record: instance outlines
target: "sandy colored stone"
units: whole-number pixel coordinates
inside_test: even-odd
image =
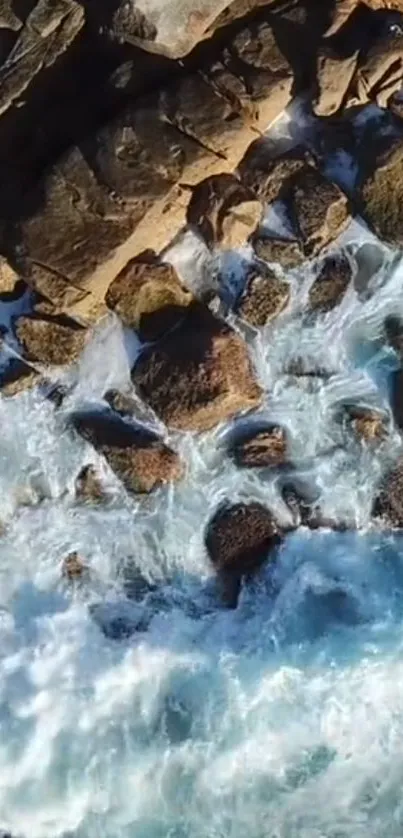
[[[258,430],[251,428],[236,437],[231,447],[230,452],[236,463],[239,467],[250,468],[269,468],[281,466],[285,464],[287,460],[287,438],[284,429],[279,426],[274,426]]]
[[[254,194],[249,190],[233,175],[224,173],[202,180],[194,189],[189,204],[187,214],[187,222],[197,230],[209,246],[220,245],[224,248],[235,248],[243,245],[256,228],[259,222],[262,212],[262,204],[256,200]]]
[[[246,283],[245,291],[236,306],[236,314],[255,328],[263,327],[280,314],[287,305],[290,297],[290,285],[282,281],[268,268],[264,271],[252,268]]]
[[[184,473],[184,468],[177,453],[170,448],[156,435],[143,426],[130,424],[112,414],[94,413],[78,413],[71,418],[76,431],[94,447],[107,461],[128,492],[135,494],[147,494],[164,484],[180,480]]]
[[[285,271],[293,269],[301,264],[305,258],[300,244],[296,241],[267,237],[262,234],[258,234],[253,240],[252,244],[257,257],[269,263],[278,263]]]
[[[403,79],[403,16],[396,15],[396,19],[391,19],[390,23],[385,22],[382,33],[379,37],[374,37],[369,48],[364,56],[360,58],[354,79],[351,86],[351,94],[349,104],[365,103],[369,100],[373,100],[381,107],[386,107],[393,94],[401,88]]]
[[[260,404],[262,394],[254,376],[246,345],[239,335],[201,305],[194,305],[181,325],[158,344],[145,350],[136,363],[132,372],[132,380],[140,396],[170,428],[178,430],[205,431],[243,411],[250,410]]]
[[[325,259],[318,275],[311,287],[309,293],[309,305],[311,310],[324,313],[329,311],[336,307],[341,301],[348,287],[352,277],[352,271],[350,263],[344,255],[339,254],[335,256],[329,256]]]
[[[86,330],[78,324],[70,320],[60,321],[35,317],[22,316],[16,320],[15,329],[17,338],[22,346],[25,357],[29,360],[47,364],[64,365],[76,361],[83,350],[86,334]]]
[[[357,437],[368,444],[376,444],[383,440],[387,435],[387,428],[384,416],[380,415],[378,411],[362,408],[349,409],[349,416],[353,430]]]
[[[193,298],[192,293],[182,286],[174,269],[170,264],[144,263],[136,259],[132,259],[111,284],[106,295],[106,303],[109,308],[115,311],[125,325],[136,330],[141,340],[148,341],[157,340],[167,331],[177,325],[184,316]]]

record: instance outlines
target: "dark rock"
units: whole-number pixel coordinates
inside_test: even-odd
[[[290,297],[290,285],[280,280],[273,271],[268,268],[263,271],[253,265],[249,273],[244,293],[236,305],[236,314],[255,328],[263,327],[281,313],[287,305]]]
[[[249,468],[259,468],[276,467],[284,465],[287,461],[287,438],[284,429],[278,426],[272,426],[267,428],[258,430],[251,428],[235,439],[231,448],[231,454],[238,466]]]
[[[385,476],[380,486],[373,508],[373,516],[382,518],[389,526],[400,528],[403,527],[403,459],[401,458],[389,472]]]
[[[368,223],[381,239],[391,244],[398,246],[403,246],[403,218],[401,210],[403,199],[403,141],[398,141],[393,144],[389,150],[378,155],[368,173],[364,176],[361,189],[362,209],[364,216]]]
[[[258,406],[261,400],[261,391],[254,377],[246,345],[240,337],[224,323],[212,315],[207,308],[198,305],[191,307],[187,317],[176,330],[165,337],[157,346],[145,349],[132,370],[132,379],[141,397],[169,427],[181,430],[205,431],[245,410],[249,410]]]
[[[87,464],[81,469],[75,481],[75,492],[77,500],[94,504],[98,504],[104,501],[106,497],[106,494],[101,481],[94,466]]]
[[[128,638],[138,631],[143,631],[146,627],[145,622],[135,607],[128,607],[127,602],[123,602],[99,603],[90,607],[90,613],[96,623],[105,636],[109,639],[114,640],[123,640]]]
[[[239,577],[254,571],[266,560],[272,548],[280,542],[280,538],[277,526],[270,511],[259,503],[239,503],[232,505],[228,503],[218,508],[209,522],[205,534],[205,544],[210,559],[218,573],[224,572]]]
[[[262,206],[253,193],[246,187],[233,175],[224,173],[204,179],[194,188],[187,212],[187,221],[198,230],[209,246],[220,244],[223,248],[235,248],[243,245],[255,230],[259,222],[262,212]]]
[[[390,380],[391,406],[394,420],[397,426],[401,430],[403,430],[403,369],[401,368],[392,372]]]
[[[385,415],[374,409],[356,406],[346,406],[344,410],[344,414],[353,431],[357,438],[370,445],[379,444],[387,435],[387,424]]]
[[[62,575],[70,582],[82,581],[88,574],[88,568],[83,560],[78,553],[74,551],[69,554],[64,560],[62,566]]]
[[[395,351],[399,357],[403,359],[403,321],[398,317],[394,315],[390,315],[385,320],[384,326],[385,334],[385,338],[387,342]]]
[[[105,298],[108,307],[116,312],[125,325],[136,330],[141,340],[148,341],[157,340],[167,331],[175,326],[183,317],[193,299],[192,293],[182,286],[173,267],[169,265],[143,263],[136,258],[127,264],[110,285]]]
[[[111,414],[95,413],[87,413],[73,414],[72,421],[76,431],[94,447],[107,461],[129,493],[149,493],[163,484],[181,479],[183,475],[183,466],[178,455],[161,440],[158,436],[142,426],[129,424]]]
[[[319,312],[328,312],[337,306],[341,301],[352,277],[352,271],[350,263],[346,257],[342,255],[330,256],[325,259],[318,276],[311,287],[309,293],[309,303],[311,310]]]
[[[255,253],[258,258],[270,263],[279,263],[285,271],[290,270],[300,265],[304,259],[304,255],[300,244],[296,241],[267,237],[262,234],[260,234],[252,240]]]
[[[16,319],[15,330],[17,338],[22,346],[27,359],[45,364],[64,365],[76,361],[83,350],[86,336],[86,330],[76,322],[67,318],[59,319],[43,318],[36,316],[23,316]]]

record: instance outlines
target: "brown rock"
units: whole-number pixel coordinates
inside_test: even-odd
[[[364,176],[361,190],[363,214],[368,223],[381,239],[397,246],[403,246],[403,218],[401,210],[403,199],[403,141],[396,141],[389,150],[378,155],[368,173]]]
[[[57,271],[52,270],[44,265],[32,262],[28,262],[24,272],[24,280],[30,288],[43,298],[41,302],[36,304],[35,309],[37,311],[47,309],[47,312],[62,312],[70,306],[87,298],[88,294],[85,290],[73,284]]]
[[[387,430],[385,422],[385,418],[375,411],[367,409],[356,409],[350,412],[352,426],[357,436],[368,444],[373,444],[383,440],[387,434]]]
[[[238,503],[233,505],[227,503],[219,507],[209,522],[205,534],[205,544],[210,559],[219,576],[224,584],[227,597],[227,604],[234,607],[236,603],[241,579],[246,574],[250,574],[266,561],[274,547],[281,541],[276,524],[270,511],[259,503]]]
[[[260,202],[256,200],[254,194],[243,185],[234,175],[224,173],[204,179],[194,188],[187,212],[187,221],[198,230],[209,246],[219,244],[225,248],[233,248],[243,245],[256,228],[261,216],[262,208]]]
[[[297,241],[279,239],[277,238],[266,237],[261,234],[253,239],[253,245],[255,253],[258,258],[270,263],[278,263],[285,271],[290,270],[300,265],[304,259],[304,255],[300,245]]]
[[[21,344],[27,359],[45,364],[63,365],[76,361],[83,350],[86,334],[86,330],[74,321],[67,318],[63,320],[45,319],[38,317],[30,317],[22,316],[17,319],[15,329],[18,340]]]
[[[13,357],[2,371],[0,378],[0,388],[2,396],[7,398],[11,398],[19,393],[32,388],[40,382],[41,378],[40,374],[33,368],[17,357]]]
[[[313,311],[322,312],[328,312],[337,306],[341,301],[352,277],[351,265],[346,257],[342,255],[330,256],[325,259],[319,274],[310,289],[309,294],[309,301],[310,307]]]
[[[13,293],[16,285],[19,281],[19,277],[18,275],[4,257],[0,255],[0,295]]]
[[[337,185],[329,181],[313,166],[305,165],[302,169],[289,179],[288,184],[289,189],[288,198],[292,215],[295,219],[303,245],[305,254],[309,256],[314,255],[336,238],[348,224],[350,217],[347,198]]]
[[[142,398],[170,428],[181,430],[205,431],[244,410],[250,410],[260,403],[261,391],[254,378],[246,346],[238,335],[201,305],[192,306],[184,322],[172,333],[167,336],[156,346],[145,350],[135,365],[132,374],[133,382]]]
[[[358,66],[358,48],[352,55],[342,58],[327,47],[322,47],[317,56],[317,70],[318,92],[314,107],[314,111],[317,116],[330,116],[338,112],[347,96],[353,78]]]
[[[138,407],[137,403],[134,398],[127,394],[114,389],[111,389],[106,392],[103,397],[113,410],[121,416],[126,417],[134,416],[136,414]]]
[[[238,170],[243,183],[259,198],[263,201],[270,203],[277,199],[281,199],[288,194],[290,178],[298,173],[303,168],[309,156],[305,148],[297,146],[279,155],[278,153],[277,144],[272,144],[265,139],[259,139],[250,145],[239,165]]]
[[[76,498],[80,501],[98,504],[104,501],[106,497],[101,481],[94,466],[89,464],[84,466],[80,471],[75,481],[75,490]]]
[[[403,525],[403,459],[399,459],[397,463],[385,476],[382,482],[373,506],[373,513],[375,517],[381,517],[391,526],[401,528]]]
[[[251,429],[234,441],[231,450],[231,454],[239,467],[253,468],[259,468],[276,467],[284,465],[287,460],[287,438],[284,429],[278,426],[274,426],[257,431]]]
[[[73,416],[73,424],[77,432],[95,447],[97,451],[105,457],[108,463],[129,493],[149,493],[163,484],[181,479],[183,475],[183,466],[177,454],[162,442],[158,436],[140,425],[134,426],[114,416],[96,413],[81,413]]]
[[[63,561],[62,566],[62,575],[70,582],[75,582],[82,581],[84,577],[88,575],[88,567],[78,553],[74,551],[69,554]]]
[[[403,77],[403,17],[397,16],[396,20],[391,19],[390,23],[385,22],[382,35],[372,41],[370,48],[365,52],[365,57],[361,56],[353,85],[351,100],[354,104],[358,102],[365,103],[370,99],[375,100],[380,107],[386,107],[393,94],[401,88]]]
[[[143,263],[136,259],[132,259],[111,284],[106,295],[106,302],[108,307],[116,312],[125,325],[136,330],[141,340],[148,341],[157,340],[167,331],[175,326],[184,316],[190,303],[193,299],[192,294],[182,286],[173,267],[165,264],[151,264]]]
[[[245,291],[236,307],[236,314],[255,328],[263,327],[280,314],[287,305],[290,297],[290,285],[278,279],[270,269],[266,269],[263,273],[253,267],[248,278]]]

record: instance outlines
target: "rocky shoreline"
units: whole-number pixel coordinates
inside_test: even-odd
[[[41,385],[49,398],[48,377],[78,360],[95,325],[109,312],[137,335],[142,347],[131,371],[132,391],[104,394],[104,410],[70,415],[70,431],[86,439],[111,467],[129,493],[142,496],[183,477],[187,467],[176,451],[138,418],[138,398],[170,433],[202,433],[259,408],[263,394],[241,330],[265,330],[286,309],[290,299],[289,272],[307,266],[314,274],[304,315],[316,318],[338,307],[350,287],[366,295],[372,271],[336,243],[356,216],[384,243],[403,248],[403,2],[342,0],[238,0],[204,5],[205,14],[182,18],[176,36],[160,8],[147,19],[140,3],[102,2],[96,10],[85,0],[43,0],[17,3],[2,0],[0,14],[0,301],[29,299],[28,310],[16,315],[3,333],[2,396],[10,399],[22,390]],[[218,509],[206,526],[205,549],[222,582],[226,604],[235,605],[241,578],[249,574],[279,545],[287,530],[263,504],[227,504]],[[295,488],[284,427],[264,424],[233,438],[227,452],[239,468],[278,469],[293,527],[350,526],[325,519],[314,501]],[[391,418],[363,405],[349,405],[339,416],[360,446],[381,446],[392,423],[402,429],[401,368],[394,374]],[[383,478],[372,513],[387,526],[403,528],[401,489],[403,461],[399,460]],[[188,235],[200,247],[203,281],[198,282],[199,265],[190,283],[174,256]],[[241,249],[246,253],[242,288],[226,294],[222,256]],[[77,498],[86,503],[105,501],[99,476],[89,468],[77,476]],[[384,322],[384,343],[390,344],[401,362],[403,323]],[[289,376],[321,378],[320,369],[304,370],[296,357]],[[80,557],[68,558],[65,576],[80,577]],[[284,221],[282,232],[267,223],[269,205]],[[281,131],[283,113],[288,113],[287,132]]]

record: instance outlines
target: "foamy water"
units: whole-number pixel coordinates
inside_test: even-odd
[[[58,412],[37,390],[0,402],[0,515],[7,528],[0,541],[0,828],[22,838],[305,838],[401,838],[403,831],[403,628],[403,542],[398,533],[384,533],[370,524],[371,503],[382,473],[398,455],[402,445],[391,418],[389,439],[373,451],[359,443],[335,416],[345,401],[378,407],[390,416],[388,374],[398,363],[381,339],[383,320],[389,314],[403,314],[403,265],[399,255],[383,247],[356,221],[339,242],[351,260],[356,277],[340,306],[328,315],[311,318],[306,311],[307,294],[318,267],[290,273],[291,301],[275,324],[256,334],[227,313],[228,320],[244,335],[266,397],[258,416],[285,425],[297,472],[318,498],[325,515],[360,525],[360,532],[298,531],[287,536],[274,567],[267,566],[242,591],[237,611],[223,611],[203,545],[203,529],[221,500],[255,499],[268,504],[283,523],[290,523],[290,513],[280,495],[278,475],[267,471],[239,471],[227,456],[228,425],[204,436],[177,434],[170,438],[187,463],[186,479],[141,502],[129,498],[100,457],[68,428],[67,415],[81,404],[98,404],[106,388],[127,386],[139,342],[112,317],[98,327],[77,368],[64,375],[71,392]],[[204,249],[188,235],[169,255],[184,278],[200,285],[215,278],[218,264],[207,263]],[[95,463],[109,489],[109,504],[98,508],[76,505],[73,482],[82,464]],[[62,579],[61,562],[76,549],[90,567],[90,581],[75,591]],[[221,267],[229,295],[241,285],[248,249],[222,257]],[[295,356],[333,373],[328,380],[298,381],[285,373]],[[121,620],[135,630],[131,637],[113,638]]]

